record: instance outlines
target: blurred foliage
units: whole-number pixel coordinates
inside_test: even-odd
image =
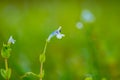
[[[11,56],[9,60],[9,65],[12,70],[11,80],[21,80],[20,78],[25,72],[30,71],[35,72],[33,73],[39,74],[39,66],[40,68],[39,57],[40,53],[42,53],[44,47],[45,41],[49,34],[56,29],[61,25],[62,27],[62,32],[66,36],[62,40],[58,40],[54,37],[48,45],[46,55],[46,61],[44,65],[45,72],[45,76],[44,80],[84,80],[88,75],[92,77],[93,80],[120,80],[120,56],[119,52],[120,44],[120,26],[119,22],[120,16],[120,4],[119,6],[120,1],[114,0],[99,1],[93,0],[73,0],[69,1],[69,0],[62,1],[58,0],[42,0],[44,1],[36,0],[13,0],[9,1],[0,1],[0,51],[2,48],[3,43],[6,43],[10,35],[11,35],[15,38],[16,42],[12,49]],[[84,9],[89,10],[95,17],[95,21],[90,23],[82,21],[81,14]],[[80,21],[83,23],[83,29],[78,29],[75,24]],[[0,68],[4,68],[4,60],[0,55]],[[38,80],[33,77],[29,75],[29,77],[24,78],[24,80]],[[4,80],[1,75],[0,76],[0,80]]]

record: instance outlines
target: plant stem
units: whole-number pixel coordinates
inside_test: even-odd
[[[8,69],[8,62],[6,57],[5,59],[5,67],[7,71]]]
[[[41,62],[40,65],[40,80],[42,80],[43,76],[42,73],[43,75],[43,62]],[[45,54],[47,46],[48,41],[46,40],[45,46],[42,54]]]
[[[40,66],[40,80],[42,80],[42,76],[41,76],[43,72],[42,68],[43,70],[43,63],[41,63]]]
[[[43,54],[45,54],[47,46],[48,41],[46,40],[45,46],[43,52]]]
[[[5,59],[5,66],[7,72],[8,70],[8,61],[6,57]],[[7,76],[6,80],[9,80]]]

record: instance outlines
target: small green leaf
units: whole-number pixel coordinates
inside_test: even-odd
[[[40,55],[39,59],[41,63],[44,63],[46,58],[45,59],[45,54],[40,54]]]
[[[7,75],[6,77],[6,70],[2,69],[1,70],[1,75],[4,76],[2,77],[6,79]]]
[[[11,69],[9,68],[7,72],[7,78],[9,79],[11,76]]]
[[[9,58],[10,56],[10,54],[11,50],[10,45],[3,44],[3,47],[1,51],[1,54],[3,58]]]
[[[11,69],[9,67],[8,71],[7,71],[3,69],[1,69],[1,74],[5,79],[9,79],[11,76]]]

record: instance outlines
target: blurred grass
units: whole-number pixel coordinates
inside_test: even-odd
[[[82,1],[73,0],[69,1],[53,1],[55,0],[47,1],[11,1],[0,1],[0,49],[2,48],[2,44],[7,41],[11,34],[16,39],[16,43],[13,47],[11,58],[9,60],[9,65],[12,69],[12,76],[11,80],[17,79],[20,80],[19,77],[28,71],[32,71],[39,74],[39,65],[40,67],[38,56],[42,52],[46,39],[50,33],[56,29],[61,25],[62,26],[62,32],[67,36],[61,40],[57,40],[56,38],[53,38],[47,48],[47,52],[46,53],[47,59],[44,67],[45,71],[45,80],[82,80],[89,75],[95,80],[100,80],[105,77],[108,80],[120,80],[120,65],[119,61],[120,61],[119,57],[120,57],[119,51],[120,43],[119,44],[120,36],[120,26],[119,22],[120,16],[120,12],[119,7],[120,9],[119,1],[86,1],[82,0]],[[84,26],[83,29],[80,30],[76,28],[76,23],[81,20],[81,13],[83,9],[87,9],[92,12],[96,19],[94,23],[87,23],[83,22]],[[0,68],[4,68],[4,60],[0,57]],[[34,80],[36,79],[26,78],[24,80]],[[3,80],[2,76],[0,76],[0,80]]]

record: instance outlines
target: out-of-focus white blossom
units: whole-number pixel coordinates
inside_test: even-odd
[[[83,27],[83,23],[82,22],[78,22],[77,21],[76,26],[78,29],[82,29]]]
[[[95,21],[95,16],[88,10],[83,10],[81,14],[81,17],[84,22],[90,22],[90,23]]]

